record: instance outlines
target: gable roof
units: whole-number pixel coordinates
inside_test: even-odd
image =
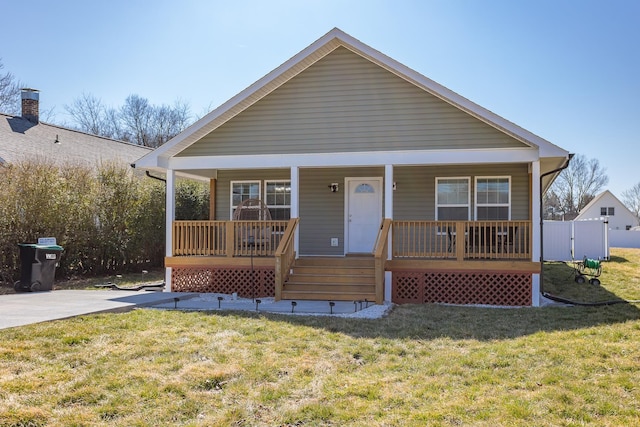
[[[41,122],[36,124],[20,116],[13,116],[0,113],[0,165],[4,163],[12,163],[28,159],[46,159],[58,164],[73,163],[95,166],[101,162],[114,161],[130,164],[151,151],[150,148],[94,135],[74,130]]]
[[[632,212],[612,193],[608,190],[605,190],[597,195],[586,205],[582,208],[577,216],[576,216],[575,220],[583,219],[586,215],[589,210],[593,207],[600,203],[604,199],[608,197],[614,201],[617,205],[617,207],[620,207],[629,213],[629,215],[634,216],[633,212]]]
[[[381,53],[335,27],[315,42],[256,82],[205,116],[163,145],[136,162],[136,167],[149,168],[162,168],[167,159],[176,155],[226,122],[275,90],[339,47],[343,47],[372,62],[429,93],[520,141],[530,147],[538,148],[540,158],[555,158],[543,169],[550,170],[561,166],[568,155],[567,151],[499,116]]]

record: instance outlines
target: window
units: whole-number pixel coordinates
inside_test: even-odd
[[[615,211],[614,207],[601,207],[601,216],[613,216],[615,215]]]
[[[470,178],[436,178],[436,220],[444,221],[469,220],[470,206]]]
[[[290,219],[291,189],[291,185],[289,180],[284,181],[265,181],[265,203],[269,209],[271,216],[273,220],[286,220]]]
[[[476,191],[475,195],[476,201],[476,220],[510,220],[510,177],[478,177],[476,180]]]
[[[356,188],[355,193],[375,193],[375,190],[371,185],[364,183],[362,184],[361,184]]]
[[[256,198],[260,200],[260,181],[231,181],[231,207],[230,218],[233,218],[233,214],[237,206],[242,202],[248,199]]]

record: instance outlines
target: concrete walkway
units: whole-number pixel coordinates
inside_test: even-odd
[[[377,305],[373,302],[359,301],[336,301],[332,302],[324,300],[286,300],[276,301],[272,298],[247,299],[235,298],[229,295],[206,293],[191,298],[154,305],[153,308],[166,309],[176,309],[185,311],[192,310],[209,310],[213,311],[222,310],[233,310],[263,312],[299,315],[329,316],[359,318],[378,318],[383,316],[390,310],[391,305]]]
[[[332,305],[327,301],[282,301],[275,302],[272,298],[263,298],[259,300],[233,298],[232,295],[141,291],[101,290],[57,290],[46,292],[29,292],[5,295],[0,295],[0,329],[67,318],[87,314],[105,312],[120,312],[142,307],[172,310],[196,310],[200,311],[231,310],[255,311],[299,315],[324,315],[342,317],[369,318],[378,318],[387,314],[391,305],[376,305],[370,302],[336,301]]]

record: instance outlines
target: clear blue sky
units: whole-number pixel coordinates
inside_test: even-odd
[[[56,123],[71,123],[64,108],[83,93],[90,93],[110,106],[120,106],[129,94],[138,94],[154,104],[170,104],[179,99],[188,102],[194,115],[204,115],[336,27],[467,98],[571,152],[598,159],[610,178],[608,188],[618,196],[640,180],[638,145],[640,141],[640,0],[350,0],[248,0],[202,1],[188,0],[30,1],[0,0],[0,34],[3,41],[0,52],[5,68],[26,85],[40,90],[41,108],[54,108]]]

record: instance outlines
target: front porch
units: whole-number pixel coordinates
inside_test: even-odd
[[[369,257],[305,257],[306,263],[313,258],[312,267],[304,268],[297,253],[298,218],[287,221],[173,221],[171,256],[166,258],[165,265],[171,268],[172,291],[232,293],[245,297],[274,297],[280,299],[373,300],[378,303],[388,300],[399,303],[443,302],[448,303],[504,305],[532,305],[532,275],[540,273],[540,263],[532,261],[532,221],[405,221],[383,220],[374,246]]]

